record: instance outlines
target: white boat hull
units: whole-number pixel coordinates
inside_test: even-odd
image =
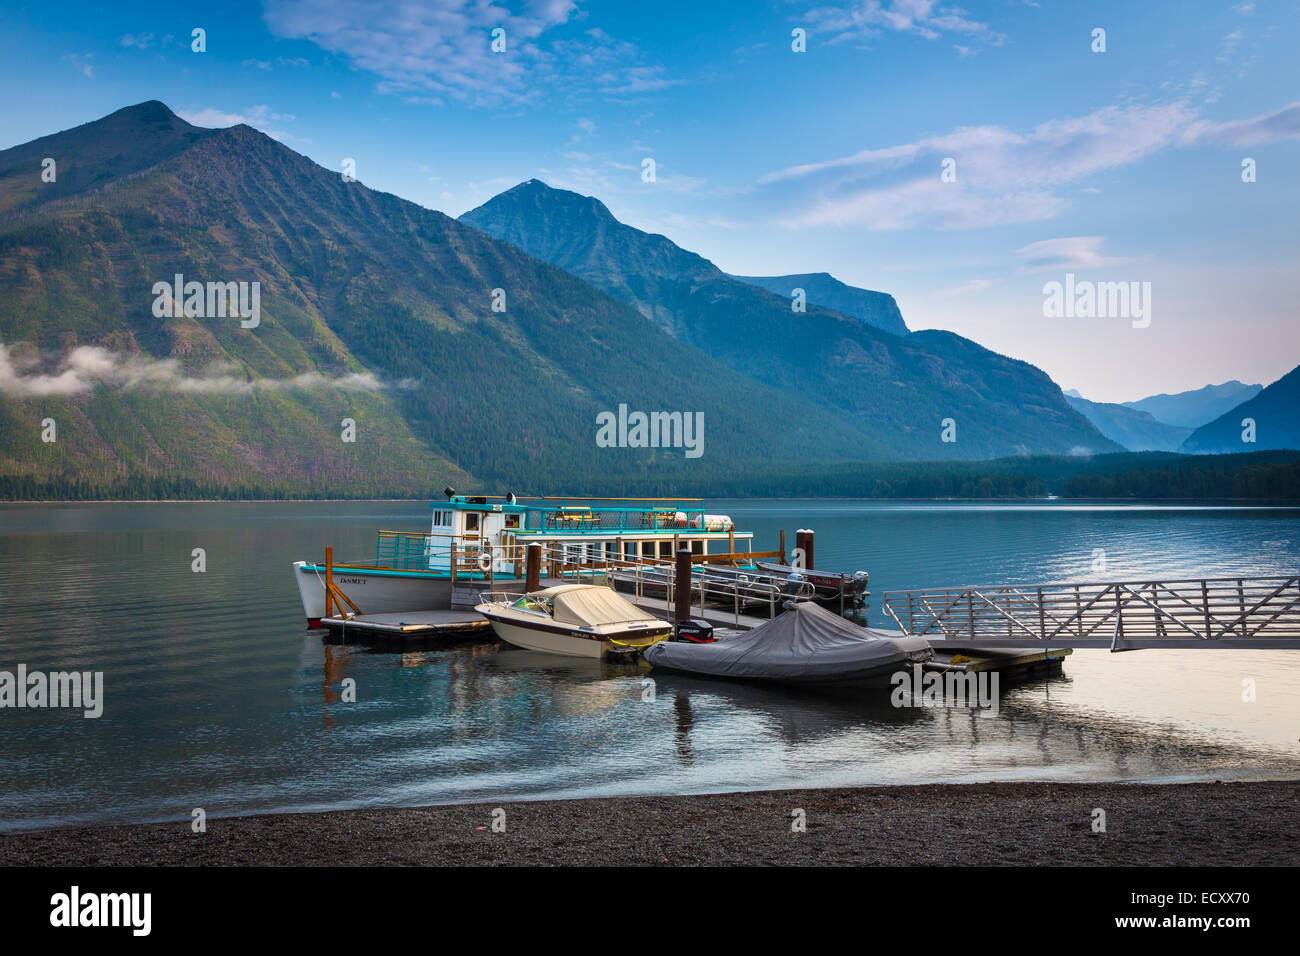
[[[357,605],[361,613],[372,614],[405,611],[449,609],[451,601],[451,585],[449,577],[427,573],[405,572],[396,573],[380,569],[336,568],[333,572],[334,583]],[[325,614],[324,572],[308,562],[296,560],[293,564],[295,579],[309,627],[318,627]]]
[[[576,657],[599,658],[604,656],[608,647],[607,642],[583,636],[574,636],[517,625],[496,618],[492,623],[493,630],[502,640],[520,648]]]

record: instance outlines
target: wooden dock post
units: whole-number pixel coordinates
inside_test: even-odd
[[[687,620],[691,614],[691,574],[692,568],[691,553],[688,548],[680,548],[676,553],[675,581],[674,596],[674,616],[677,621]]]
[[[527,546],[525,582],[525,593],[531,593],[538,590],[541,565],[542,561],[542,545],[538,543],[532,543]]]
[[[333,617],[333,590],[332,569],[333,565],[332,556],[332,546],[327,546],[325,550],[325,589],[326,593],[325,602],[325,617]]]
[[[333,617],[335,610],[340,615],[346,617],[347,615],[344,605],[350,606],[354,614],[361,614],[360,609],[334,582],[332,573],[333,569],[332,547],[327,546],[325,560],[325,589],[326,593],[325,612],[325,618]]]
[[[781,555],[779,562],[782,566],[787,565],[786,542],[786,534],[785,529],[781,529],[780,532],[779,548]]]
[[[814,554],[814,530],[805,528],[802,532],[802,543],[797,545],[803,549],[804,557],[804,569],[810,571],[815,569]]]

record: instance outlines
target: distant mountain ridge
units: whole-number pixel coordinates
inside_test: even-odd
[[[675,337],[715,357],[734,370],[816,404],[835,415],[848,428],[868,435],[895,456],[914,459],[982,458],[1002,455],[1105,452],[1120,449],[1066,403],[1060,389],[1039,368],[992,352],[951,333],[933,331],[899,336],[884,332],[857,318],[811,303],[805,313],[793,313],[788,293],[778,295],[728,276],[703,257],[680,248],[662,235],[645,233],[619,222],[599,200],[529,179],[459,217],[462,221],[578,276],[630,304]],[[941,441],[945,421],[954,423],[956,442]]]
[[[1170,394],[1164,393],[1129,402],[1119,403],[1126,407],[1148,413],[1157,420],[1167,424],[1195,429],[1212,421],[1236,406],[1258,394],[1263,389],[1262,385],[1248,385],[1233,379],[1220,385],[1207,385],[1199,389]]]
[[[1193,432],[1184,442],[1181,451],[1193,453],[1230,453],[1274,449],[1300,449],[1300,367],[1297,367],[1253,396]],[[1244,441],[1249,426],[1242,423],[1247,420],[1253,421],[1253,442]]]
[[[1107,437],[1131,451],[1177,451],[1193,429],[1170,425],[1158,421],[1148,413],[1120,404],[1092,402],[1068,391],[1065,398],[1069,404],[1083,414]]]
[[[657,328],[634,309],[570,274],[440,213],[344,179],[248,126],[199,130],[153,100],[0,154],[0,207],[17,213],[0,219],[0,341],[20,363],[0,378],[0,474],[39,495],[94,483],[123,489],[218,487],[277,493],[423,495],[472,478],[535,491],[676,475],[683,482],[787,456],[808,461],[883,458],[888,449],[815,404],[739,374]],[[680,448],[597,448],[596,415],[625,403],[638,410],[707,411],[703,462],[685,462]],[[236,320],[153,314],[153,284],[179,273],[193,280],[260,282],[262,324],[247,330]],[[150,371],[137,385],[101,383],[82,389],[48,385],[31,362],[45,362],[51,376],[84,345],[106,349],[126,368]],[[54,183],[40,183],[40,153],[71,158]],[[57,442],[42,442],[39,424],[47,417],[58,422]],[[340,440],[343,419],[355,421],[356,442]],[[377,384],[364,390],[338,386],[357,377]],[[493,289],[505,290],[504,311],[495,311]]]
[[[849,315],[877,328],[895,335],[906,335],[909,331],[893,296],[886,293],[849,286],[826,272],[766,277],[731,275],[731,278],[763,288],[778,295],[792,296],[795,289],[803,289],[808,302]]]

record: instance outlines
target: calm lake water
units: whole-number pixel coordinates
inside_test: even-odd
[[[69,710],[0,710],[0,829],[189,818],[196,806],[210,815],[549,797],[703,792],[830,785],[1007,780],[1178,780],[1300,776],[1300,651],[1075,651],[1061,677],[1006,690],[996,717],[955,710],[894,710],[885,694],[831,697],[657,675],[653,703],[641,700],[646,673],[527,652],[481,640],[398,654],[323,643],[319,632],[306,633],[289,563],[334,545],[339,559],[371,553],[376,528],[426,530],[427,502],[0,505],[0,670],[103,670],[105,710],[96,721]],[[751,500],[708,503],[757,534],[757,548],[775,548],[778,529],[815,528],[818,567],[871,571],[872,624],[886,625],[877,605],[881,590],[921,586],[1294,573],[1300,563],[1300,509],[1040,503],[1014,505]],[[350,676],[358,684],[355,704],[340,701],[340,682]],[[206,549],[207,572],[191,572],[191,550]],[[1256,680],[1256,702],[1241,701],[1244,678]],[[1092,572],[1094,549],[1105,549],[1107,572]]]

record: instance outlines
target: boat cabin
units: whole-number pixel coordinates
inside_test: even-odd
[[[729,516],[705,514],[701,499],[630,498],[626,499],[452,495],[444,502],[433,502],[432,525],[424,548],[428,569],[448,571],[454,558],[459,574],[469,560],[483,573],[513,574],[525,559],[527,544],[543,543],[548,559],[561,556],[564,564],[603,564],[619,561],[672,561],[675,548],[688,547],[694,555],[747,552],[752,549],[752,532],[737,532]]]

